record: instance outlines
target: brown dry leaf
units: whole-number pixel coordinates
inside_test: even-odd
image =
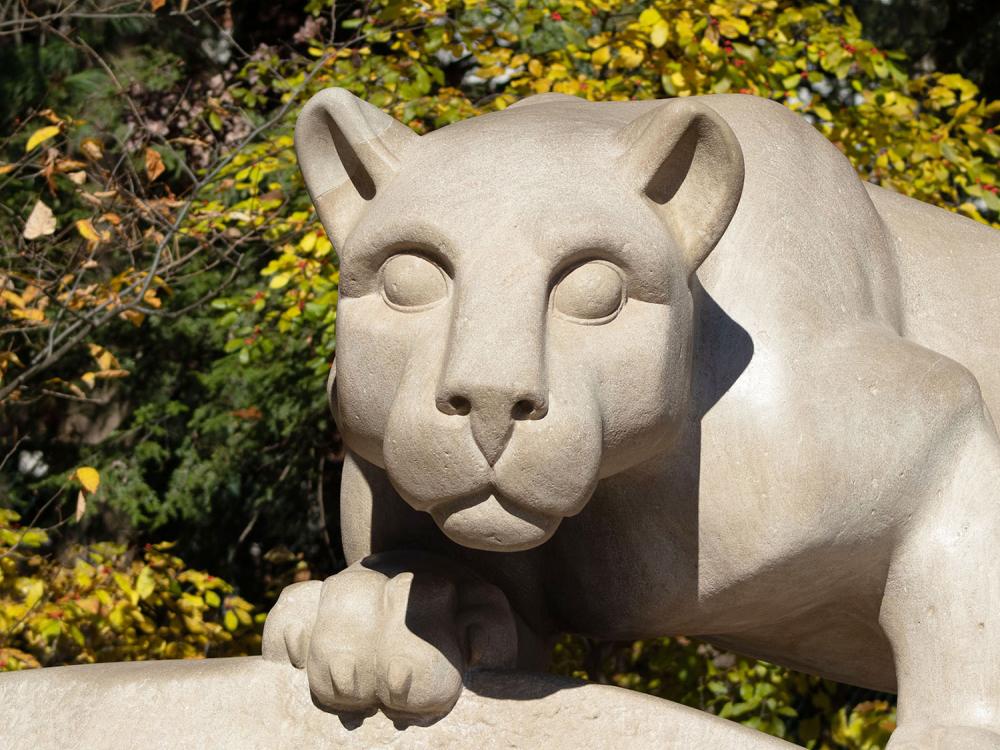
[[[150,182],[154,181],[164,172],[165,168],[162,158],[156,150],[151,148],[145,148],[145,165],[147,176]]]
[[[62,124],[64,121],[51,109],[47,108],[38,113],[38,115],[45,118],[53,124]]]
[[[87,506],[86,496],[82,490],[79,490],[77,498],[75,512],[75,519],[78,523],[85,514]]]
[[[138,327],[144,322],[145,315],[137,311],[131,310],[125,310],[119,316],[130,322],[133,326]]]
[[[14,170],[18,165],[11,163],[0,165],[0,175],[6,174]]]
[[[157,11],[165,5],[165,0],[150,0],[150,5],[153,12]]]
[[[262,418],[262,412],[255,406],[250,406],[250,407],[238,409],[231,412],[232,416],[242,419],[251,420],[258,420]]]
[[[70,181],[79,186],[84,184],[86,182],[87,176],[86,172],[82,170],[74,172],[71,172],[66,175]]]
[[[93,160],[99,160],[103,155],[103,148],[101,142],[92,138],[88,138],[81,143],[80,148],[87,157]]]
[[[23,237],[28,240],[36,239],[40,237],[52,235],[55,231],[56,227],[56,220],[54,215],[50,208],[42,201],[38,200],[28,218],[23,231]]]
[[[55,161],[55,168],[61,172],[67,172],[77,170],[81,170],[86,168],[86,163],[75,159],[65,158],[60,158]]]

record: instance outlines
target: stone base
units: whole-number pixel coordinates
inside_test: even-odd
[[[3,747],[37,750],[140,750],[194,748],[245,750],[252,748],[292,748],[299,750],[342,748],[449,748],[479,750],[490,748],[654,748],[661,750],[785,750],[795,746],[710,715],[671,702],[614,687],[595,685],[549,675],[506,672],[478,673],[472,677],[460,701],[447,717],[421,724],[394,721],[383,714],[341,716],[318,709],[311,701],[304,673],[289,666],[253,658],[121,663],[31,670],[0,675],[0,723]]]

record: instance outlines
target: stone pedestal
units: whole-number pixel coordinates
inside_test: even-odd
[[[540,674],[494,672],[475,674],[451,714],[434,722],[395,722],[381,713],[365,716],[341,716],[320,710],[311,703],[304,672],[252,657],[193,661],[120,663],[35,670],[0,675],[0,723],[3,747],[37,750],[144,750],[285,748],[327,750],[334,748],[459,748],[463,750],[493,748],[655,748],[661,750],[777,750],[794,746],[702,712],[631,691]]]

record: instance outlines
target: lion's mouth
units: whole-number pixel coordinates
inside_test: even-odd
[[[430,511],[437,524],[451,540],[466,547],[495,551],[515,551],[533,548],[549,540],[562,518],[530,509],[506,497],[491,486],[482,492],[470,496],[442,502]]]

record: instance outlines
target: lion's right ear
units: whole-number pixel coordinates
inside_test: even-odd
[[[336,247],[340,248],[368,203],[397,170],[404,151],[419,138],[417,134],[379,109],[358,98],[345,89],[329,88],[314,95],[303,108],[296,123],[295,146],[299,164],[310,195],[326,231]]]

